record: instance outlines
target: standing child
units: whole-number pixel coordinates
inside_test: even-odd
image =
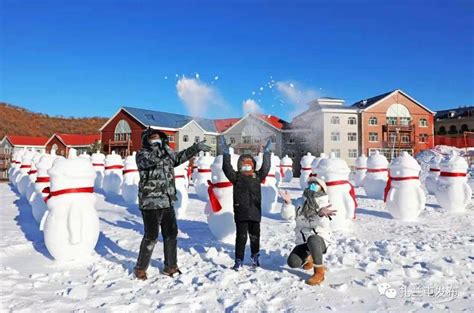
[[[223,164],[222,168],[227,178],[233,185],[234,218],[236,225],[235,266],[232,268],[237,271],[242,268],[247,240],[247,233],[250,237],[251,257],[252,266],[259,267],[260,232],[261,210],[261,183],[268,174],[270,169],[271,141],[269,140],[264,148],[264,153],[262,165],[260,170],[256,171],[256,162],[252,156],[248,154],[241,155],[238,160],[238,171],[236,172],[231,165],[230,146],[226,143],[224,138],[221,136],[221,148],[223,151]]]
[[[306,270],[314,269],[314,274],[305,282],[309,285],[318,285],[324,280],[325,270],[323,263],[323,256],[326,252],[330,235],[329,225],[330,217],[336,215],[336,210],[331,210],[331,205],[328,197],[326,193],[327,188],[325,182],[315,177],[308,178],[308,186],[303,192],[303,196],[296,201],[295,205],[291,205],[291,199],[288,192],[282,194],[284,203],[281,211],[291,211],[296,209],[296,223],[295,232],[297,244],[290,254],[287,261],[289,266],[292,268],[302,267]]]

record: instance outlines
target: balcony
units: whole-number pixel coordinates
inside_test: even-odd
[[[414,124],[410,123],[397,123],[395,124],[386,124],[382,125],[382,128],[383,132],[413,132],[415,128]]]
[[[132,140],[128,139],[130,140],[109,140],[109,146],[119,147],[128,146],[133,146],[133,144]]]
[[[393,148],[409,149],[413,148],[415,144],[414,144],[413,140],[412,142],[407,142],[395,141],[395,143],[392,141],[383,141],[383,147],[386,148]]]

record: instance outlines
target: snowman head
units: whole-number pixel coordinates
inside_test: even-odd
[[[347,164],[343,159],[336,157],[334,153],[331,153],[329,158],[325,158],[320,160],[316,169],[316,174],[317,172],[318,177],[325,181],[343,180],[347,180],[350,173],[350,169]]]
[[[405,151],[403,151],[401,155],[394,159],[391,163],[389,168],[390,170],[390,175],[393,177],[413,177],[418,176],[421,170],[421,167],[416,160]]]
[[[95,170],[90,162],[84,159],[80,158],[71,159],[57,158],[54,162],[52,167],[48,171],[50,178],[50,190],[53,191],[64,189],[75,188],[90,187],[94,186],[95,175]]]

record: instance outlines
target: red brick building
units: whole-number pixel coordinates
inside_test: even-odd
[[[93,144],[100,142],[100,134],[70,134],[54,133],[49,139],[46,144],[46,152],[50,153],[53,148],[59,156],[60,155],[67,156],[70,148],[76,149],[79,154],[85,151],[87,152]]]
[[[422,150],[428,149],[434,147],[434,117],[435,113],[422,104],[411,97],[401,90],[395,90],[390,92],[354,103],[352,106],[359,109],[359,151],[369,156],[374,150],[378,150],[390,159],[397,156],[403,151],[407,151],[413,155]]]

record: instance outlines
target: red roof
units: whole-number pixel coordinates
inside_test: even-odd
[[[214,120],[215,125],[218,132],[223,132],[232,126],[236,123],[242,119],[240,118],[230,118],[226,119],[218,119]]]
[[[13,135],[6,135],[7,139],[9,140],[12,145],[16,146],[20,145],[21,146],[45,146],[45,145],[48,140],[48,138],[44,137],[21,136]]]
[[[270,115],[258,114],[258,117],[267,122],[275,127],[279,129],[282,129],[287,122],[283,120],[276,116]]]
[[[56,135],[65,145],[70,146],[87,146],[93,144],[98,141],[100,140],[100,134],[67,134],[55,133],[55,137]]]

